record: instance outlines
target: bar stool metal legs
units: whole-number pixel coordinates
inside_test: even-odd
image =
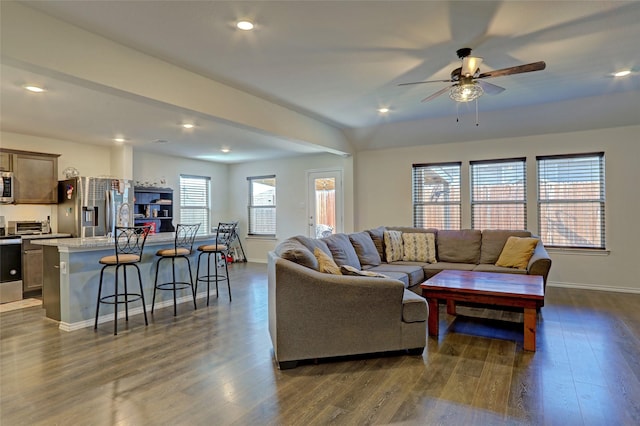
[[[219,281],[227,281],[229,297],[229,301],[232,301],[229,275],[228,270],[228,266],[225,253],[218,251],[207,251],[204,245],[198,248],[199,252],[196,276],[196,288],[199,281],[207,282],[207,306],[209,306],[210,292],[210,285],[212,278],[215,282],[216,290],[216,297],[219,297]],[[200,260],[203,255],[207,255],[207,274],[202,276],[199,274],[200,266]],[[218,255],[222,255],[225,267],[225,275],[219,274]],[[211,274],[210,268],[211,264],[210,258],[214,254],[215,270],[215,274]]]
[[[148,322],[144,292],[140,270],[137,264],[141,259],[148,228],[144,227],[117,227],[115,241],[115,255],[105,256],[100,259],[100,263],[104,265],[101,270],[96,305],[96,313],[94,325],[94,330],[97,330],[100,306],[102,304],[110,304],[114,305],[114,335],[117,335],[118,305],[125,304],[125,319],[128,323],[129,317],[129,303],[141,300],[145,323],[147,327]],[[114,280],[114,294],[102,295],[103,288],[104,270],[109,267],[115,267]],[[127,278],[127,267],[134,266],[137,272],[140,292],[136,293],[129,292]],[[123,279],[123,293],[119,289],[119,270],[122,269]]]

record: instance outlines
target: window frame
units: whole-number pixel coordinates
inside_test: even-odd
[[[183,211],[192,210],[204,210],[205,223],[200,222],[201,225],[198,231],[197,235],[206,235],[210,234],[211,220],[211,205],[212,201],[211,192],[211,177],[207,176],[184,174],[179,174],[180,200],[180,222],[186,224],[190,224],[185,221]],[[183,202],[184,198],[185,188],[183,185],[183,179],[190,179],[201,180],[206,183],[206,206],[194,205],[185,205]]]
[[[412,192],[413,224],[414,227],[428,228],[434,228],[452,230],[458,230],[462,229],[462,209],[461,184],[462,162],[444,162],[440,163],[418,163],[412,165]],[[426,201],[426,195],[423,190],[417,188],[418,180],[420,172],[433,168],[445,168],[447,167],[457,167],[457,176],[453,176],[453,182],[457,182],[457,199],[446,201]],[[429,206],[449,206],[457,209],[457,222],[454,226],[442,227],[437,223],[428,223],[428,218],[424,217],[424,212],[419,211],[424,210]],[[447,219],[442,216],[443,220]]]
[[[277,181],[276,174],[271,175],[251,176],[246,178],[249,185],[248,191],[247,224],[247,235],[251,237],[276,237],[277,227]],[[254,204],[253,184],[255,180],[274,179],[274,191],[273,204]],[[256,212],[264,209],[273,209],[273,232],[256,232],[256,230],[252,229],[252,212]]]
[[[519,229],[528,230],[527,215],[527,157],[518,157],[514,158],[469,161],[470,188],[470,205],[471,229]],[[515,173],[522,173],[522,181],[518,184],[519,190],[522,194],[522,199],[506,200],[508,199],[484,200],[480,200],[481,196],[475,193],[479,187],[476,183],[479,170],[476,166],[505,164],[503,163],[512,163],[520,168]],[[497,227],[478,226],[481,217],[480,212],[480,208],[476,209],[476,207],[485,206],[504,206],[506,205],[522,206],[522,216],[518,219],[522,220],[523,228],[518,228],[508,225],[500,225]],[[491,177],[497,182],[501,178],[497,174]]]
[[[545,246],[549,248],[561,250],[589,250],[606,251],[606,177],[605,152],[593,152],[589,153],[538,156],[536,158],[538,201],[537,205],[538,227],[540,235],[544,238],[544,234],[553,232],[547,230],[548,226],[544,226],[544,223],[549,222],[553,223],[555,219],[551,219],[547,216],[543,217],[543,213],[548,210],[542,207],[557,204],[591,204],[595,203],[599,205],[596,210],[599,217],[596,227],[599,241],[599,244],[559,244],[552,238],[546,238]],[[597,159],[598,163],[597,169],[598,175],[597,186],[598,184],[598,197],[594,198],[585,197],[580,199],[570,198],[549,199],[549,198],[542,199],[542,195],[548,191],[542,189],[542,178],[546,177],[541,170],[542,163],[548,161],[568,159],[578,160],[590,158]],[[594,168],[582,169],[577,168],[572,171],[594,171]],[[576,222],[584,226],[585,217],[581,217]],[[574,232],[573,228],[569,228]]]

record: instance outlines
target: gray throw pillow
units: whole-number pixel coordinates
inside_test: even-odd
[[[365,231],[356,233],[349,234],[349,238],[355,250],[361,265],[379,266],[381,262],[381,258],[369,233]]]
[[[353,266],[354,268],[361,269],[361,266],[358,257],[354,248],[346,234],[334,234],[332,235],[321,239],[328,247],[334,260],[338,266],[347,265]]]

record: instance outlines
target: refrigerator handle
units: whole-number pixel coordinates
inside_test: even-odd
[[[105,201],[105,235],[110,235],[112,231],[111,226],[111,220],[112,222],[111,214],[111,210],[110,206],[112,205],[111,195],[111,191],[107,190],[106,192]]]

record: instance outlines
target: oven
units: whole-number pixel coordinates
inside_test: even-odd
[[[0,303],[5,303],[23,299],[22,278],[22,258],[21,254],[22,242],[20,236],[5,236],[0,238]]]

